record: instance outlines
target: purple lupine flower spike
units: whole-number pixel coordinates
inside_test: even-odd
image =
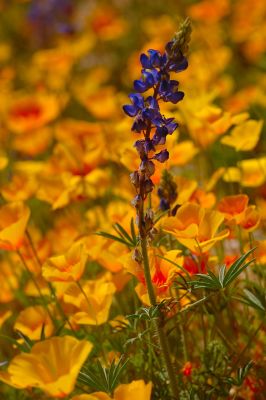
[[[180,72],[186,69],[188,65],[186,56],[191,30],[190,23],[187,19],[181,27],[180,31],[176,33],[172,41],[166,44],[164,54],[158,51],[153,49],[148,50],[147,54],[141,54],[140,61],[142,67],[141,71],[142,75],[140,79],[134,81],[134,87],[135,93],[129,95],[132,104],[123,106],[123,109],[126,114],[134,119],[131,130],[138,133],[142,133],[144,137],[135,142],[135,146],[139,154],[141,161],[139,170],[131,174],[132,180],[137,192],[136,198],[134,199],[133,204],[138,207],[140,199],[144,200],[149,192],[153,190],[153,184],[150,178],[154,173],[155,169],[154,161],[164,163],[169,157],[169,153],[166,148],[157,152],[156,146],[160,145],[165,145],[167,136],[172,134],[178,128],[178,123],[172,118],[167,118],[161,114],[159,101],[169,102],[175,104],[182,100],[184,96],[183,92],[179,90],[179,81],[170,78],[172,74]],[[145,96],[145,92],[153,88],[153,95]]]

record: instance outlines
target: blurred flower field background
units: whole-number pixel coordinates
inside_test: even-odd
[[[213,400],[217,399],[262,400],[266,398],[265,318],[266,306],[266,143],[264,119],[266,114],[266,3],[262,0],[108,0],[0,0],[0,346],[0,400],[43,400],[64,398],[68,400]],[[156,100],[158,79],[167,79],[154,71],[161,68],[157,57],[166,51],[166,70],[169,65],[169,41],[184,39],[179,67],[170,67],[171,78],[179,81],[160,91],[160,105],[166,128],[158,125]],[[148,134],[155,131],[154,126],[142,126],[141,113],[145,124],[150,117],[157,128],[150,148]],[[142,95],[131,95],[137,91],[151,96],[142,104]],[[148,176],[142,191],[140,181]]]

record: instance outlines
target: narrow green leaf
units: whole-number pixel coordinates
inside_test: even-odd
[[[227,274],[225,275],[224,282],[224,287],[228,286],[228,285],[236,279],[242,272],[245,269],[255,260],[253,258],[252,260],[242,266],[240,265],[237,270],[236,270],[228,276]],[[228,273],[230,271],[229,269]]]
[[[261,302],[260,299],[255,296],[252,292],[247,289],[244,289],[244,292],[248,301],[247,300],[247,304],[248,304],[262,311],[266,311],[264,306]]]
[[[136,246],[137,242],[137,239],[135,229],[134,220],[132,217],[131,219],[130,227],[131,231],[131,235],[133,240]]]
[[[100,231],[101,232],[97,232],[96,235],[97,235],[120,242],[124,244],[129,247],[132,247],[132,243],[131,243],[120,237],[110,234],[109,233]]]
[[[219,273],[219,280],[221,287],[224,287],[224,279],[226,270],[226,266],[224,265],[223,264],[220,268]]]
[[[239,274],[239,269],[244,262],[248,257],[254,250],[254,248],[250,250],[245,254],[243,255],[237,260],[236,260],[228,270],[225,275],[223,283],[224,288],[225,287],[236,278]]]
[[[122,237],[123,237],[133,245],[134,245],[134,243],[131,237],[127,232],[119,223],[116,223],[113,225],[116,230],[117,228],[117,231],[121,233]]]

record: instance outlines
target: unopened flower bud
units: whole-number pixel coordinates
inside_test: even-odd
[[[155,166],[153,162],[149,160],[147,163],[146,170],[145,172],[147,177],[148,177],[148,178],[154,174],[155,170]]]
[[[136,248],[135,248],[132,254],[132,259],[137,262],[140,263],[142,262],[142,255],[140,251]]]
[[[148,179],[144,181],[144,193],[146,194],[150,193],[153,189],[154,185],[151,179]]]
[[[134,171],[134,172],[130,174],[130,179],[132,184],[137,188],[139,188],[139,176],[138,171]]]
[[[141,196],[139,195],[140,194],[136,195],[132,201],[131,202],[131,203],[134,207],[139,208],[140,205],[142,200]]]

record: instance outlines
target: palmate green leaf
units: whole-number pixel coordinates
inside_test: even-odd
[[[246,263],[244,263],[247,258],[255,249],[252,249],[243,255],[237,260],[233,264],[227,271],[225,265],[221,266],[219,270],[218,277],[211,271],[209,269],[207,274],[196,274],[196,277],[200,279],[189,282],[193,289],[219,290],[224,288],[230,285],[241,273],[245,269],[255,260],[253,259]]]
[[[254,364],[252,360],[251,360],[243,367],[238,368],[235,379],[234,377],[229,377],[224,379],[225,382],[230,384],[236,386],[240,387],[242,385],[250,370]]]
[[[122,355],[117,363],[113,360],[110,366],[110,368],[106,368],[97,360],[96,364],[96,368],[92,369],[85,366],[82,369],[79,374],[78,379],[79,382],[95,390],[105,392],[111,395],[117,385],[121,374],[124,370],[128,362],[128,359],[124,360]]]

